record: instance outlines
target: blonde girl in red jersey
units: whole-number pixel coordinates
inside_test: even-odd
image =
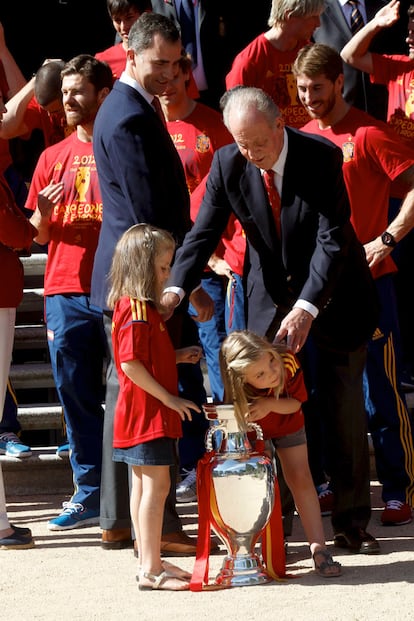
[[[191,410],[201,411],[193,402],[178,396],[177,362],[196,363],[201,357],[201,348],[192,346],[175,351],[161,313],[160,297],[169,275],[175,248],[175,241],[168,232],[146,224],[136,224],[124,233],[116,246],[111,269],[111,286],[108,298],[108,306],[114,309],[112,339],[120,387],[114,422],[113,460],[132,465],[132,484],[130,500],[130,510],[137,543],[140,565],[138,578],[140,590],[188,590],[191,575],[162,560],[160,550],[164,505],[170,486],[169,468],[176,460],[176,441],[182,435],[181,420],[191,419]]]
[[[341,575],[341,565],[333,560],[326,546],[318,498],[309,468],[304,422],[301,405],[307,398],[301,367],[293,353],[271,344],[265,339],[248,330],[232,332],[222,343],[220,364],[225,388],[226,399],[234,402],[236,417],[241,428],[246,429],[249,422],[258,423],[262,428],[265,440],[270,440],[280,460],[286,482],[291,491],[309,543],[315,571],[322,577],[337,577]]]

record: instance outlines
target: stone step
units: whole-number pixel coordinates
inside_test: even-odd
[[[25,276],[41,276],[44,274],[47,258],[47,253],[33,253],[28,257],[21,257],[21,261],[24,268],[24,272]]]
[[[21,364],[12,364],[10,371],[10,379],[15,390],[38,388],[53,388],[55,387],[51,365],[49,362],[28,362]]]
[[[15,327],[14,342],[14,350],[39,349],[47,349],[47,341],[46,324],[39,324],[37,325],[18,325]]]
[[[44,307],[44,288],[37,287],[35,288],[25,288],[23,298],[20,304],[17,309],[17,315],[20,315],[24,313],[31,313],[38,312],[43,313]]]
[[[72,473],[68,457],[57,457],[56,452],[57,446],[32,448],[32,455],[22,459],[0,455],[0,462],[3,474],[6,496],[57,494],[67,495],[73,491]]]
[[[61,404],[37,404],[35,405],[20,405],[18,408],[18,419],[21,426],[22,430],[27,431],[50,429],[62,429],[63,423],[63,414]]]
[[[57,457],[56,452],[57,446],[32,448],[32,456],[22,459],[0,455],[0,463],[2,467],[6,496],[57,494],[70,494],[73,489],[73,484],[70,463],[67,457]],[[371,479],[376,481],[376,474],[372,443],[370,443],[371,473]]]

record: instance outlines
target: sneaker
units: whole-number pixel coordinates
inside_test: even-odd
[[[13,534],[6,537],[0,538],[0,550],[30,549],[30,548],[34,547],[34,541],[30,529],[20,528],[10,525],[14,532]],[[27,532],[21,532],[23,531],[29,531]]]
[[[323,516],[328,516],[332,514],[334,499],[334,495],[332,491],[329,487],[329,481],[320,485],[316,487],[320,506],[321,514]]]
[[[69,457],[70,448],[68,443],[62,445],[57,448],[56,453],[57,456],[62,458],[65,457]]]
[[[99,525],[99,512],[95,510],[91,510],[85,509],[83,505],[79,503],[65,502],[63,504],[63,510],[59,516],[49,521],[47,525],[48,529],[53,531],[73,529],[84,526],[91,525]]]
[[[20,458],[29,457],[32,455],[32,451],[30,447],[23,444],[15,433],[11,432],[0,433],[0,453],[7,456]]]
[[[412,520],[412,510],[410,506],[406,503],[396,500],[386,501],[386,505],[383,511],[381,516],[381,520],[382,524],[386,526],[403,525],[410,523]]]
[[[182,481],[178,485],[176,489],[176,497],[177,503],[193,502],[197,500],[196,477],[196,469],[192,469]]]

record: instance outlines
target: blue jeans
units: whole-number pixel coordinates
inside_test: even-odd
[[[214,316],[207,322],[196,322],[198,328],[199,336],[206,360],[212,399],[216,402],[223,402],[224,389],[219,366],[219,353],[222,342],[227,334],[235,330],[245,329],[244,296],[242,280],[240,276],[234,274],[234,282],[215,274],[202,279],[202,287],[210,296],[214,302]],[[194,309],[190,303],[189,310],[190,314],[196,314]]]
[[[70,461],[73,473],[74,491],[71,501],[84,505],[87,509],[99,511],[103,429],[103,410],[102,403],[104,398],[103,375],[103,364],[106,348],[101,312],[91,307],[88,295],[51,295],[45,297],[48,343],[55,384],[64,412],[68,440],[70,447]]]

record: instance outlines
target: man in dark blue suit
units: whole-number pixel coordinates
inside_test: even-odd
[[[348,549],[362,553],[379,552],[379,544],[366,530],[370,517],[370,492],[369,459],[362,381],[367,342],[375,327],[378,309],[374,285],[363,250],[350,223],[350,209],[342,173],[342,152],[330,142],[285,127],[279,111],[271,98],[258,88],[236,87],[223,97],[224,121],[236,142],[216,151],[207,183],[205,196],[195,223],[177,254],[169,281],[174,288],[165,292],[163,302],[173,309],[183,293],[194,288],[205,264],[218,242],[232,213],[240,220],[248,242],[245,270],[248,314],[248,327],[279,341],[285,340],[292,351],[298,354],[309,340],[313,342],[314,364],[306,384],[314,387],[316,407],[321,411],[327,426],[329,462],[335,501],[332,517],[334,531]],[[277,231],[262,177],[271,170],[274,175],[274,185],[280,196],[280,236]]]
[[[387,90],[384,86],[370,83],[369,75],[345,63],[344,68],[344,97],[348,103],[369,113],[379,119],[386,120],[387,100],[388,95]],[[346,0],[325,0],[325,8],[320,19],[320,27],[316,29],[313,35],[313,40],[318,43],[323,43],[340,52],[352,37],[350,19],[352,8]],[[404,44],[407,22],[405,18],[402,23],[397,24],[387,31],[376,38],[370,51],[386,54],[405,54]],[[386,5],[389,0],[359,0],[358,7],[363,19],[363,23],[370,21],[379,9]],[[402,4],[408,5],[408,0],[402,0]]]
[[[136,223],[145,222],[170,231],[179,245],[190,226],[189,196],[181,161],[166,129],[156,96],[164,90],[166,85],[177,73],[182,53],[182,46],[178,30],[170,19],[154,13],[145,13],[132,25],[129,36],[126,67],[119,80],[115,82],[113,95],[97,117],[93,136],[94,150],[103,202],[103,221],[92,276],[91,302],[104,310],[104,321],[111,358],[108,368],[104,430],[100,523],[103,530],[102,546],[107,549],[124,547],[131,543],[128,478],[127,468],[124,464],[112,462],[113,417],[119,386],[112,355],[111,330],[111,317],[107,305],[108,279],[114,248],[123,232]],[[176,476],[174,468],[170,493],[165,506],[161,553],[165,555],[195,555],[195,541],[184,534],[175,506],[175,488]],[[188,313],[177,313],[168,321],[170,333],[176,346],[183,345],[181,329]],[[197,296],[203,296],[203,289],[190,298],[194,306],[198,307]],[[213,310],[211,303],[204,314],[205,319],[211,318]],[[197,335],[194,323],[189,319],[189,324]]]
[[[200,101],[210,106],[219,109],[219,99],[225,91],[225,78],[237,53],[259,34],[265,30],[271,6],[271,0],[262,0],[253,5],[250,0],[192,0],[194,11],[194,24],[196,43],[196,56],[194,60],[193,73],[200,95]],[[182,0],[150,0],[153,11],[164,15],[174,21],[178,28],[182,28]],[[189,47],[187,51],[191,53]]]

